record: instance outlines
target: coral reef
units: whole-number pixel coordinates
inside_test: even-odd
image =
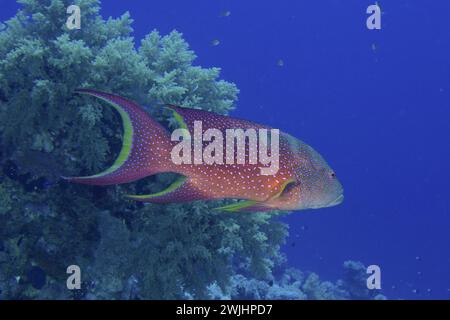
[[[121,144],[122,131],[119,117],[112,110],[100,106],[97,100],[73,95],[74,88],[90,87],[119,94],[151,107],[147,111],[170,128],[176,122],[159,106],[164,102],[199,108],[225,114],[234,107],[238,92],[236,85],[219,79],[220,69],[192,66],[195,57],[180,33],[175,31],[164,37],[154,30],[137,46],[133,40],[130,16],[126,13],[119,18],[104,20],[99,13],[99,2],[95,0],[79,0],[74,2],[81,7],[83,22],[81,30],[69,30],[65,28],[66,9],[74,1],[62,0],[19,0],[23,8],[0,29],[0,160],[2,174],[0,178],[0,299],[103,299],[250,298],[341,298],[346,293],[345,299],[368,295],[362,288],[351,290],[320,281],[316,275],[306,276],[299,271],[287,270],[282,279],[274,281],[273,270],[285,261],[280,249],[287,234],[287,226],[265,213],[245,215],[216,212],[210,209],[219,204],[200,202],[167,206],[137,203],[124,200],[122,194],[161,190],[174,178],[168,173],[123,186],[95,187],[72,185],[60,180],[59,175],[83,175],[97,172],[113,163]],[[67,266],[77,264],[82,269],[82,289],[70,291],[66,288]],[[356,283],[359,279],[352,270],[342,283]]]
[[[353,261],[345,261],[343,268],[343,279],[338,280],[334,283],[327,281],[321,281],[319,276],[315,273],[306,274],[297,269],[291,268],[286,269],[279,279],[263,280],[248,278],[240,274],[233,275],[230,284],[224,290],[215,283],[209,286],[209,299],[255,299],[284,300],[342,300],[353,299],[357,300],[382,299],[387,299],[381,294],[368,290],[366,284],[366,269],[361,262]]]

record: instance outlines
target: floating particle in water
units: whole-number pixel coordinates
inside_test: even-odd
[[[418,276],[421,276],[422,274],[421,270],[420,272],[419,270],[417,273]]]
[[[211,46],[218,46],[220,43],[221,42],[217,39],[215,39],[210,42]]]
[[[412,293],[417,294],[419,293],[419,290],[418,289],[414,289],[413,288]]]
[[[55,184],[55,182],[47,180],[47,179],[43,177],[39,177],[41,178],[34,179],[28,182],[24,185],[25,190],[28,192],[43,190],[45,190]]]
[[[231,15],[231,11],[227,10],[225,10],[221,12],[220,15],[222,17],[229,17]]]
[[[46,283],[46,274],[44,270],[38,266],[32,266],[27,273],[27,278],[30,282],[33,287],[37,289],[41,289]]]
[[[420,256],[416,256],[415,259],[417,261],[421,261],[421,257]]]
[[[372,51],[375,56],[374,62],[377,63],[378,63],[378,57],[376,56],[377,52],[377,47],[375,43],[372,43],[371,48]]]
[[[277,62],[277,66],[282,67],[284,66],[284,61],[281,59],[280,58]]]

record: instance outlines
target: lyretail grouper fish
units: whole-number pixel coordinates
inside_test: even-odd
[[[254,131],[274,131],[270,127],[205,111],[169,105],[183,133],[174,140],[175,133],[171,133],[157,122],[139,105],[120,96],[88,89],[80,89],[76,92],[97,97],[112,106],[121,115],[124,131],[122,148],[118,157],[110,168],[98,174],[82,177],[71,177],[65,178],[72,182],[94,185],[111,185],[131,182],[154,174],[170,172],[180,175],[168,188],[157,193],[144,195],[127,195],[131,199],[147,202],[160,203],[188,202],[198,200],[227,199],[236,199],[243,200],[219,209],[227,211],[252,211],[297,210],[335,206],[343,201],[343,189],[334,172],[317,152],[305,143],[283,132],[278,134],[278,150],[271,150],[271,157],[278,151],[277,166],[270,174],[264,173],[265,166],[248,160],[252,154],[251,138],[247,133]],[[229,142],[227,135],[232,129],[245,133],[239,147],[239,135],[235,135],[236,146],[232,148],[232,158],[223,142]],[[209,133],[209,139],[199,140],[204,154],[194,154],[199,129],[200,135]],[[259,142],[258,146],[270,144],[274,138],[271,134],[271,139],[266,139],[264,143]],[[207,155],[207,149],[211,158],[217,160],[212,162],[201,158]],[[239,150],[244,152],[239,161],[229,162],[239,157]],[[192,153],[191,143],[195,146]],[[220,161],[223,154],[224,161]]]

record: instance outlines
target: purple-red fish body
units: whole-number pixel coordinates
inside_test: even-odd
[[[136,103],[116,95],[87,89],[79,89],[77,92],[94,96],[103,100],[115,108],[121,116],[124,129],[124,135],[122,149],[115,163],[108,169],[98,174],[84,177],[73,177],[65,178],[72,182],[95,185],[110,185],[131,182],[155,174],[167,172],[177,173],[181,176],[166,189],[158,193],[146,195],[128,195],[133,200],[157,203],[168,203],[218,199],[237,199],[246,200],[217,209],[228,211],[251,211],[296,210],[332,206],[340,203],[343,198],[343,190],[334,173],[319,154],[306,144],[285,133],[279,134],[279,168],[273,175],[262,175],[260,163],[252,164],[248,161],[242,164],[238,163],[230,164],[226,162],[208,164],[204,162],[175,164],[171,154],[179,141],[172,141],[170,133]],[[180,125],[194,137],[194,122],[202,121],[202,133],[209,129],[218,129],[225,138],[227,129],[257,130],[264,129],[270,131],[270,127],[205,111],[169,105]],[[249,153],[248,140],[245,140],[245,151],[247,158]],[[202,148],[206,147],[208,142],[203,141]],[[225,156],[226,150],[224,145],[223,150]]]

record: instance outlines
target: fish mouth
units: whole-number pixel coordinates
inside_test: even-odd
[[[329,203],[328,202],[327,207],[330,207],[338,205],[343,202],[344,198],[344,195],[342,194],[340,195],[335,199]]]
[[[338,205],[344,200],[344,195],[342,194],[338,196],[338,197],[331,201],[325,204],[318,205],[309,207],[311,209],[315,209],[331,207]]]

